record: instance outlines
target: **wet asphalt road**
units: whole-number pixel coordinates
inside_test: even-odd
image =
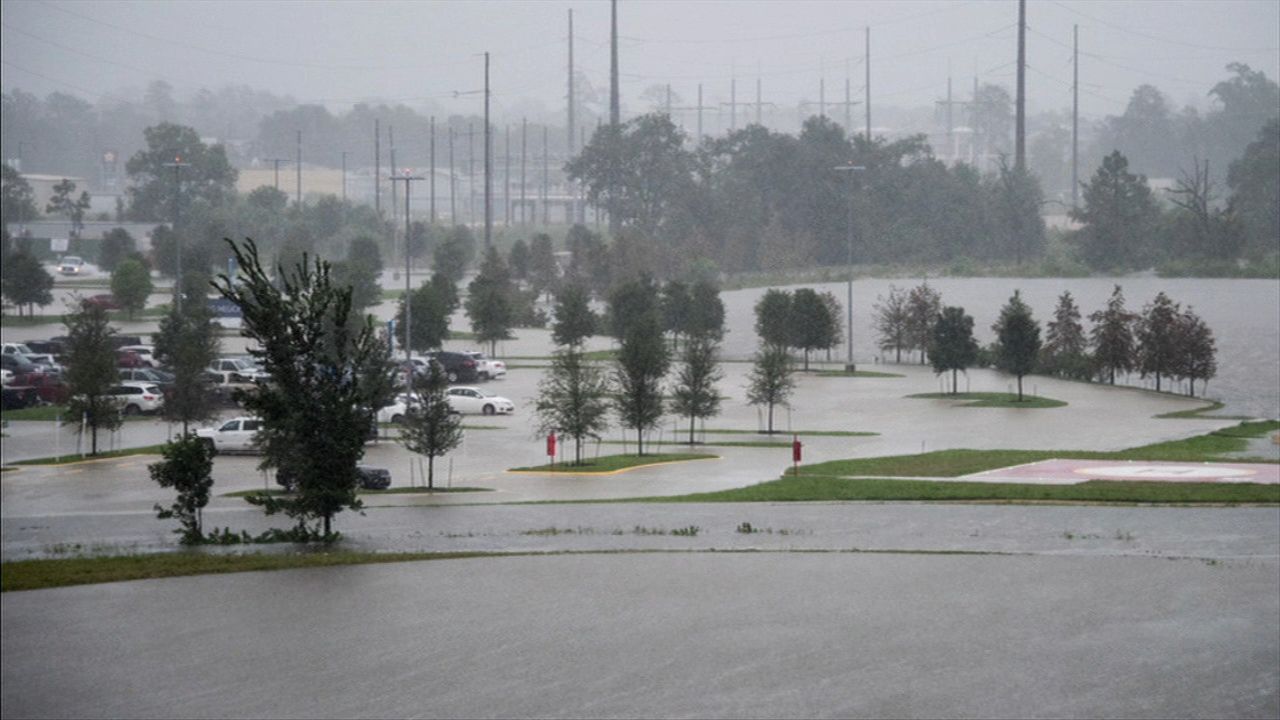
[[[1279,568],[1274,558],[1217,562],[1118,557],[682,553],[678,554],[477,559],[185,578],[8,594],[3,604],[3,706],[8,717],[1275,717],[1280,710]]]

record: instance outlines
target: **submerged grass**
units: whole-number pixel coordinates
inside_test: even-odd
[[[935,399],[955,401],[960,402],[962,407],[1007,408],[1039,409],[1060,407],[1067,406],[1066,402],[1050,398],[1024,394],[1021,400],[1014,393],[974,392],[964,393],[928,393],[916,394],[905,396],[914,399]]]
[[[584,460],[582,464],[560,463],[559,464],[512,468],[512,471],[521,472],[590,473],[612,472],[642,466],[663,463],[710,459],[716,459],[720,456],[711,454],[689,453],[660,453],[639,456],[635,455],[618,455],[604,456],[590,460]]]

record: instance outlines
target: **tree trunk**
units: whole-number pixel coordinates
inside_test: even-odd
[[[643,456],[643,429],[637,426],[637,442],[638,456]]]
[[[1111,366],[1109,376],[1109,384],[1114,385],[1115,383],[1115,368]]]
[[[1018,376],[1017,374],[1018,394],[1018,402],[1023,402],[1023,377],[1020,373]]]
[[[581,436],[575,436],[575,465],[582,465],[581,454]]]
[[[434,455],[428,455],[428,481],[427,486],[428,490],[433,490],[433,469]]]
[[[690,414],[689,439],[689,444],[692,445],[694,444],[695,423],[695,416],[692,414]]]
[[[1157,371],[1155,375],[1156,381],[1156,392],[1161,392],[1161,374]]]
[[[958,392],[958,382],[957,369],[953,368],[952,371],[953,375],[952,376],[953,383],[952,384],[952,390],[951,394],[956,395]]]
[[[97,452],[97,426],[92,424],[91,429],[91,456],[96,456]]]
[[[901,359],[902,349],[900,345],[895,345],[896,356],[895,363],[900,365]]]
[[[767,434],[773,434],[773,415],[774,403],[770,402],[768,405],[768,429]]]
[[[1192,377],[1187,379],[1189,380],[1188,395],[1190,397],[1195,397],[1194,389],[1194,385],[1195,379]]]
[[[326,513],[323,520],[324,532],[324,536],[327,538],[330,534],[332,513]]]
[[[804,350],[804,371],[808,373],[809,367],[809,351],[806,347]]]

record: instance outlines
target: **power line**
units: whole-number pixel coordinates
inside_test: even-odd
[[[1121,32],[1168,44],[1209,50],[1232,51],[1268,51],[1273,52],[1280,51],[1278,47],[1262,48],[1245,48],[1222,46],[1216,46],[1164,38],[1109,22],[1087,14],[1065,5],[1057,0],[1053,0],[1052,4],[1071,13]]]

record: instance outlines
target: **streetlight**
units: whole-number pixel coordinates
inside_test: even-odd
[[[425,179],[424,177],[411,175],[411,170],[406,168],[400,177],[393,176],[390,178],[393,183],[399,181],[405,183],[405,261],[406,265],[405,280],[406,284],[405,295],[405,339],[404,346],[407,370],[410,374],[409,380],[412,384],[411,345],[411,297],[410,266],[411,256],[410,245],[411,231],[410,208],[410,189],[412,181]]]
[[[847,352],[846,371],[852,373],[856,371],[853,355],[853,316],[852,312],[853,298],[853,249],[854,227],[853,182],[855,173],[865,171],[867,167],[858,165],[845,165],[832,168],[839,172],[846,172],[849,179],[849,196],[847,226],[847,330],[846,334]]]
[[[181,313],[183,291],[182,284],[182,240],[178,233],[178,226],[180,214],[180,192],[181,182],[180,178],[182,169],[192,164],[181,161],[181,156],[175,156],[175,160],[170,163],[164,163],[165,167],[173,167],[175,176],[174,205],[174,221],[173,225],[176,253],[175,305],[178,312]]]

